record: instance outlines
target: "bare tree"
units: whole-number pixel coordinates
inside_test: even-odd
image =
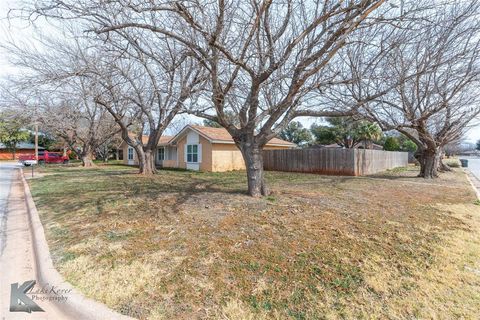
[[[112,138],[119,131],[114,120],[104,108],[94,101],[95,85],[91,80],[85,77],[71,76],[69,71],[77,65],[66,53],[69,47],[68,43],[55,41],[44,37],[42,45],[46,46],[40,49],[24,47],[14,43],[3,46],[10,51],[12,61],[19,69],[19,74],[9,82],[11,101],[31,115],[32,120],[42,125],[43,129],[54,136],[63,140],[72,150],[76,150],[82,160],[83,166],[88,167],[93,166],[93,160],[95,156],[95,150],[106,141]]]
[[[265,195],[269,193],[264,179],[262,150],[266,143],[281,132],[292,119],[301,116],[336,116],[352,114],[357,104],[345,109],[324,108],[314,101],[322,94],[322,88],[329,85],[336,74],[333,61],[338,51],[346,45],[348,38],[362,23],[386,2],[381,0],[337,1],[300,1],[286,0],[281,2],[263,1],[218,1],[206,3],[198,0],[167,2],[133,2],[120,0],[92,4],[86,0],[73,1],[43,0],[36,2],[35,13],[60,18],[82,17],[91,23],[91,29],[100,34],[108,35],[119,30],[129,33],[136,30],[144,30],[167,38],[181,45],[208,71],[211,95],[202,100],[204,106],[189,111],[194,114],[219,123],[228,130],[242,154],[246,164],[249,194],[253,196]],[[236,115],[235,120],[227,116],[230,111]]]
[[[65,35],[70,41],[59,41],[46,37],[42,37],[43,50],[24,50],[14,45],[9,49],[16,54],[17,64],[28,68],[39,76],[36,80],[55,82],[89,82],[88,98],[92,97],[95,107],[100,106],[108,112],[119,126],[123,140],[136,151],[141,174],[152,174],[156,172],[155,161],[155,150],[164,131],[175,116],[186,109],[185,105],[194,102],[196,94],[202,87],[205,79],[197,62],[175,43],[159,37],[149,37],[141,32],[136,34],[119,31],[106,37],[85,37],[77,30],[85,26],[81,20],[77,23],[69,22],[65,24]],[[145,133],[149,136],[146,142],[142,138]]]
[[[122,137],[127,144],[135,149],[139,160],[141,174],[152,174],[156,172],[155,163],[155,151],[159,140],[174,117],[184,111],[187,105],[195,102],[196,95],[201,89],[205,79],[202,75],[202,69],[198,68],[197,62],[183,52],[176,50],[175,45],[164,41],[158,41],[154,44],[157,50],[162,46],[161,56],[151,50],[150,46],[144,38],[140,45],[140,40],[133,40],[132,35],[119,33],[121,37],[129,42],[133,52],[121,48],[117,48],[122,55],[110,60],[104,61],[100,70],[98,61],[92,62],[84,73],[87,76],[93,76],[99,85],[96,101],[108,110],[120,126],[122,133]],[[125,122],[124,109],[125,105],[134,110],[134,118],[138,128],[136,136],[132,136],[128,127]],[[148,133],[148,140],[144,143],[142,137],[144,133]]]
[[[188,125],[200,125],[199,122],[192,120],[187,114],[183,114],[178,116],[170,123],[166,133],[172,136],[176,135],[183,129]]]
[[[438,177],[438,170],[449,170],[441,162],[444,147],[449,143],[458,140],[464,133],[469,123],[480,114],[480,103],[476,89],[479,85],[480,77],[480,45],[479,0],[458,2],[427,2],[419,4],[412,1],[406,3],[407,8],[420,6],[421,10],[411,10],[412,14],[391,24],[379,25],[358,35],[357,45],[349,47],[343,55],[347,72],[353,75],[355,80],[329,92],[336,103],[349,105],[354,101],[361,101],[388,87],[393,88],[363,106],[360,110],[363,116],[379,123],[384,130],[396,129],[416,143],[418,147],[416,156],[421,166],[420,176],[427,178]]]
[[[115,160],[119,160],[118,147],[122,144],[123,140],[121,137],[120,131],[118,134],[107,140],[101,145],[97,148],[96,152],[97,158],[101,158],[104,162],[108,162],[113,153],[115,157]]]
[[[34,75],[28,81],[21,79],[9,84],[15,86],[17,106],[33,116],[36,123],[41,126],[43,131],[64,142],[66,146],[78,153],[84,167],[91,167],[95,158],[95,150],[116,135],[119,131],[115,122],[108,112],[95,102],[85,79],[71,79],[67,82],[62,81],[61,86],[52,87],[53,81],[41,84],[32,81]],[[34,115],[28,110],[35,110]]]
[[[64,99],[57,99],[44,102],[41,114],[39,120],[47,130],[55,136],[63,139],[70,148],[78,153],[84,167],[89,167],[94,166],[93,159],[96,159],[96,150],[116,135],[119,130],[114,120],[108,112],[93,100],[93,97],[85,94],[79,90],[77,100],[73,98],[70,92],[68,100]]]

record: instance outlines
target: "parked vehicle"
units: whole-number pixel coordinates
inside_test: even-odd
[[[38,164],[44,164],[59,163],[68,164],[69,160],[69,156],[59,152],[39,151],[38,154]],[[29,166],[37,163],[37,160],[35,160],[35,155],[33,154],[30,154],[26,155],[21,155],[19,158],[19,162],[23,164],[25,166]]]
[[[27,154],[29,155],[20,155],[19,157],[19,161],[22,165],[26,166],[30,166],[39,163],[35,159],[34,155]]]

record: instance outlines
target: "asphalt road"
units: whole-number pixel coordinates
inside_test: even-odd
[[[17,167],[18,169],[18,164],[14,163],[6,162],[0,162],[0,256],[2,255],[6,244],[6,233],[7,211],[7,204],[14,172]]]
[[[460,157],[460,159],[464,159],[468,160],[468,168],[466,168],[466,172],[467,171],[470,178],[470,180],[474,188],[476,188],[477,192],[477,198],[479,198],[480,200],[480,158],[476,157]]]
[[[474,158],[464,157],[460,157],[460,159],[467,159],[468,161],[468,170],[476,177],[480,180],[480,158]]]

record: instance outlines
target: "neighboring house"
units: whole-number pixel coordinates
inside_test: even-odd
[[[35,145],[30,143],[24,142],[22,142],[17,145],[15,156],[15,160],[17,160],[20,155],[29,154],[34,154],[35,152]],[[0,160],[13,160],[14,158],[13,152],[7,148],[4,144],[0,143]],[[37,150],[45,150],[44,148],[39,146]]]
[[[163,136],[160,140],[156,153],[156,165],[169,168],[181,168],[195,170],[219,172],[246,169],[242,155],[227,130],[223,128],[216,128],[192,125],[188,125],[173,137]],[[274,137],[263,149],[287,149],[296,147],[295,144]],[[128,165],[138,165],[137,156],[134,149],[123,143],[122,147],[124,154],[124,163]],[[144,136],[145,141],[149,138]]]

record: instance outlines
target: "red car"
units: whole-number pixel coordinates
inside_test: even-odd
[[[67,164],[69,161],[69,156],[59,152],[39,151],[38,154],[38,164],[60,163]],[[29,166],[36,163],[34,154],[31,154],[27,155],[22,155],[19,157],[19,161],[25,166]]]

